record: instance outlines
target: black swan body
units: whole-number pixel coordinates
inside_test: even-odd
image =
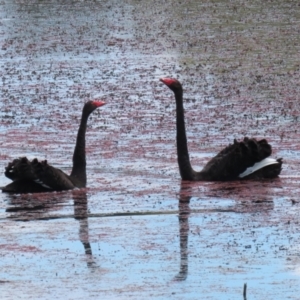
[[[172,78],[162,78],[159,80],[169,87],[175,93],[176,107],[176,121],[177,137],[176,135],[178,162],[180,173],[182,180],[197,181],[222,181],[244,179],[251,179],[274,178],[281,173],[282,159],[274,159],[269,157],[272,151],[271,147],[265,139],[260,140],[252,139],[246,137],[241,141],[234,140],[234,143],[228,146],[220,152],[208,162],[200,172],[195,172],[191,166],[188,151],[184,117],[183,98],[183,91],[181,83],[177,80]]]
[[[11,162],[8,165],[5,169],[5,176],[11,179],[13,182],[4,187],[1,188],[3,192],[18,193],[28,193],[43,192],[69,190],[76,188],[81,188],[86,186],[86,166],[85,143],[85,137],[88,117],[95,109],[105,104],[103,101],[88,101],[84,106],[82,112],[81,120],[78,132],[73,158],[73,167],[70,175],[66,174],[62,171],[49,165],[46,160],[42,161],[38,161],[36,158],[30,161],[25,157],[15,159]]]

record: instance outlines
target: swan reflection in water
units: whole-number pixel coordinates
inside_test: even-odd
[[[173,279],[177,281],[182,281],[187,278],[188,270],[188,243],[189,221],[190,209],[189,205],[191,197],[191,188],[188,182],[181,182],[181,186],[179,194],[179,226],[180,248],[180,269],[178,274]]]
[[[180,253],[180,266],[178,274],[174,278],[175,281],[181,281],[186,280],[188,273],[188,250],[189,218],[191,213],[196,213],[201,214],[218,212],[253,213],[268,213],[274,209],[274,203],[272,197],[272,188],[278,188],[282,186],[279,178],[272,181],[268,180],[264,181],[238,182],[217,182],[209,185],[209,189],[203,188],[207,191],[200,190],[204,187],[196,183],[188,181],[182,181],[180,186],[178,203],[179,213],[178,217],[179,221]],[[203,202],[205,209],[190,209],[190,202],[192,197],[198,201],[216,198],[222,202],[222,200],[230,199],[234,201],[234,205],[227,206],[219,208],[217,207],[207,208],[207,203]]]
[[[6,210],[8,214],[7,218],[19,221],[50,220],[52,219],[63,218],[60,213],[61,208],[68,203],[70,199],[70,192],[62,192],[58,193],[50,193],[28,194],[14,195],[16,194],[6,194],[9,206]],[[76,189],[72,191],[72,197],[74,201],[74,217],[79,223],[79,239],[83,246],[86,257],[88,267],[92,268],[96,267],[89,238],[88,209],[88,205],[86,189]],[[65,217],[69,218],[69,215]]]
[[[74,202],[74,218],[79,221],[80,226],[79,227],[79,238],[84,247],[85,253],[87,257],[87,266],[92,268],[96,267],[96,266],[93,255],[92,254],[92,250],[89,237],[89,233],[88,214],[87,196],[86,191],[81,189],[82,190],[74,190],[72,191]]]

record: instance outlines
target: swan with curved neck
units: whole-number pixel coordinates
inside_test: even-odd
[[[105,105],[105,102],[101,101],[88,101],[83,107],[80,125],[78,131],[76,143],[73,156],[73,167],[70,175],[66,174],[62,171],[49,165],[46,160],[42,161],[38,161],[36,158],[30,161],[25,157],[16,159],[9,163],[5,170],[6,177],[10,178],[13,182],[4,187],[1,188],[3,192],[18,193],[29,193],[53,191],[59,191],[85,187],[86,185],[86,165],[85,142],[85,137],[88,118],[93,111],[99,107]]]
[[[174,92],[176,104],[176,130],[177,154],[179,169],[182,180],[199,181],[222,181],[244,179],[275,178],[281,173],[282,159],[274,159],[269,157],[272,151],[271,145],[264,139],[258,141],[253,138],[245,138],[241,141],[234,140],[234,143],[225,148],[209,161],[200,172],[196,172],[192,167],[190,161],[187,143],[184,115],[183,100],[183,89],[181,84],[177,79],[171,78],[161,78],[160,80]]]

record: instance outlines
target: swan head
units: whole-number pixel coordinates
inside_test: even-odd
[[[180,82],[176,79],[172,78],[160,78],[160,81],[164,83],[166,85],[173,91],[175,92],[177,90],[182,90],[182,86]]]
[[[84,108],[83,107],[84,112],[89,114],[99,107],[104,105],[107,104],[103,101],[97,100],[91,100],[93,101],[89,101],[85,103]]]
[[[99,100],[93,100],[95,101],[90,101],[92,105],[93,106],[97,108],[106,104],[106,102]]]

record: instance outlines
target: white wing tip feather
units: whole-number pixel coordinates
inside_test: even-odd
[[[278,161],[276,159],[268,157],[261,161],[256,163],[252,166],[248,168],[242,173],[239,176],[239,178],[242,178],[247,176],[253,173],[258,170],[263,168],[269,165],[276,164],[278,164]]]
[[[51,189],[51,187],[43,183],[40,179],[33,180],[35,181],[35,182],[48,189]]]

